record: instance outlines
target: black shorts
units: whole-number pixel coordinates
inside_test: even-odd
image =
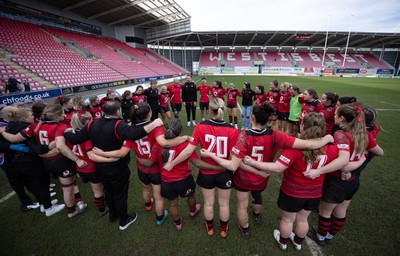
[[[278,200],[278,207],[282,210],[288,212],[298,212],[302,210],[311,211],[318,209],[319,204],[320,202],[320,198],[298,198],[287,195],[280,190],[280,192]]]
[[[160,110],[159,108],[160,113],[166,113],[170,111],[169,107],[161,107],[160,105]]]
[[[212,189],[216,187],[222,189],[230,189],[232,188],[232,184],[233,172],[229,171],[225,171],[217,174],[208,174],[206,175],[200,172],[197,178],[197,184],[201,187],[207,189]]]
[[[171,103],[171,108],[173,112],[180,112],[182,109],[182,103]]]
[[[253,199],[252,202],[252,203],[256,204],[260,204],[260,206],[263,202],[262,201],[262,194],[261,194],[265,189],[265,188],[261,190],[249,190],[238,187],[233,184],[235,189],[238,191],[242,192],[246,192],[250,191]]]
[[[360,183],[358,178],[349,181],[345,181],[338,177],[331,175],[325,175],[325,179],[324,179],[322,199],[323,201],[328,203],[339,204],[346,200],[351,200],[354,195],[360,187]]]
[[[79,175],[84,183],[88,183],[88,182],[96,184],[101,183],[102,183],[98,176],[97,177],[96,172],[87,173],[79,172],[78,170]]]
[[[227,104],[227,108],[232,108],[230,109],[234,108],[237,108],[237,105],[235,105]]]
[[[43,161],[47,171],[50,173],[53,178],[61,177],[62,178],[66,178],[74,176],[77,172],[76,171],[75,163],[69,159],[63,156],[62,157],[51,159],[47,159]]]
[[[277,116],[278,120],[284,121],[288,121],[289,116],[289,112],[277,112]]]
[[[192,175],[190,175],[185,179],[180,181],[172,182],[162,182],[161,185],[161,196],[169,200],[174,200],[180,196],[181,198],[185,198],[195,193],[196,183],[195,183]]]
[[[299,121],[296,121],[288,120],[288,123],[296,126],[299,126]]]
[[[143,184],[147,185],[151,184],[156,185],[160,185],[161,183],[161,178],[160,173],[152,174],[145,173],[143,172],[138,168],[138,175],[139,179]]]
[[[200,110],[209,110],[209,102],[200,102]]]

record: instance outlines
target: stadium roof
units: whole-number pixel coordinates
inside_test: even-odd
[[[70,11],[78,14],[90,20],[96,20],[109,25],[131,25],[145,29],[152,29],[177,24],[184,22],[190,22],[190,15],[173,0],[85,0],[81,1],[75,0],[40,0],[40,1],[59,8],[64,11]],[[326,32],[321,31],[227,31],[185,32],[181,34],[179,30],[175,30],[175,34],[167,29],[165,33],[158,31],[147,33],[147,43],[163,46],[194,47],[210,48],[215,47],[230,48],[234,47],[255,48],[282,47],[307,48],[324,47],[325,44]],[[395,48],[400,49],[400,33],[386,33],[352,32],[350,35],[349,48]],[[338,32],[332,31],[328,33],[328,40],[327,47],[332,48],[344,48],[347,42],[348,32]]]
[[[326,32],[284,31],[211,31],[209,32],[193,32],[156,38],[148,40],[148,44],[156,44],[170,46],[203,47],[203,48],[212,47],[245,47],[250,48],[283,47],[325,47]],[[400,48],[400,33],[379,33],[357,32],[350,33],[349,48]],[[347,42],[348,32],[338,32],[330,31],[328,34],[328,40],[327,47],[333,47],[344,48]]]
[[[55,7],[59,8],[64,11],[70,11],[78,14],[90,20],[96,20],[109,25],[133,25],[137,27],[146,29],[164,25],[167,25],[188,20],[190,20],[190,16],[173,0],[85,0],[81,1],[73,0],[40,0],[40,1]]]

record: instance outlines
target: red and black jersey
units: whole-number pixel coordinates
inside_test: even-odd
[[[162,160],[162,148],[157,142],[152,149],[151,153],[150,160],[156,164],[157,164],[160,171],[161,178],[163,182],[173,182],[183,180],[187,178],[191,174],[191,170],[189,166],[188,162],[198,159],[196,152],[194,151],[188,159],[182,162],[177,165],[170,171],[166,171],[163,167],[164,164]],[[169,148],[168,162],[173,161],[187,146],[189,142],[185,142],[181,144],[174,147]]]
[[[134,94],[133,92],[132,97],[132,101],[134,105],[138,104],[140,102],[146,102],[147,98],[145,94]]]
[[[89,106],[87,106],[86,111],[88,111],[92,116],[93,120],[100,119],[102,116],[102,109],[101,105],[97,105],[99,106],[96,106],[92,108]]]
[[[284,172],[281,187],[281,191],[287,195],[297,198],[318,198],[322,197],[322,190],[324,178],[324,174],[314,179],[310,179],[304,176],[303,172],[313,169],[321,168],[323,166],[329,163],[338,157],[338,149],[336,145],[330,144],[319,150],[316,163],[312,164],[305,161],[301,150],[293,149],[287,149],[283,150],[280,156],[277,160],[288,168]]]
[[[160,107],[168,108],[169,107],[168,102],[169,104],[169,93],[160,93],[158,97]]]
[[[336,109],[336,106],[331,106],[327,107],[323,106],[321,110],[321,112],[324,116],[325,120],[326,132],[326,134],[331,134],[334,124],[335,124],[334,117]]]
[[[290,111],[290,107],[291,93],[288,91],[280,91],[279,96],[279,102],[277,111],[283,113],[287,113]]]
[[[189,143],[195,146],[200,144],[202,148],[214,153],[219,157],[225,159],[229,159],[230,154],[230,150],[236,142],[238,135],[237,129],[230,125],[224,121],[217,121],[210,119],[201,122],[197,124],[192,134],[193,140]],[[200,169],[200,172],[204,174],[215,174],[220,173],[220,171],[214,170],[204,170]],[[200,158],[206,162],[218,166],[218,164],[213,160],[209,158]]]
[[[35,137],[38,143],[42,145],[48,145],[55,140],[56,137],[63,136],[64,131],[69,127],[66,124],[62,123],[58,123],[51,121],[46,122],[41,124],[35,123],[32,124],[22,131],[21,130],[21,135],[26,138],[33,137]],[[58,158],[62,156],[61,153],[59,155],[47,158],[43,158],[45,159],[49,159]],[[40,126],[39,128],[36,132],[35,130],[39,124]]]
[[[288,135],[282,132],[267,129],[259,130],[250,129],[246,131],[241,131],[234,147],[232,147],[231,153],[232,155],[242,159],[247,155],[259,162],[271,162],[279,149],[292,148],[295,138]],[[238,167],[233,176],[233,180],[236,186],[248,190],[261,190],[265,188],[268,182],[268,178],[264,178],[258,175],[246,171]]]
[[[226,89],[222,87],[212,87],[212,94],[213,98],[222,98],[220,99],[224,100],[224,96],[226,93]]]
[[[274,89],[276,90],[269,90],[267,94],[268,101],[270,105],[274,107],[275,110],[278,110],[279,101],[280,99],[279,95],[280,91],[279,89]]]
[[[350,153],[350,157],[349,161],[351,162],[358,161],[360,158],[362,153],[358,153],[358,155],[354,150],[354,143],[350,133],[342,130],[339,130],[335,132],[334,137],[334,141],[337,146],[339,151],[345,151]],[[341,177],[341,172],[340,170],[328,173],[330,175],[336,176],[337,177]],[[376,147],[376,142],[370,142],[372,143],[368,147],[375,145]],[[357,177],[353,176],[349,179],[352,180],[356,178]]]
[[[256,106],[262,106],[268,99],[267,94],[265,93],[257,93],[254,95],[254,99]]]
[[[321,112],[321,110],[323,106],[321,102],[319,100],[315,99],[310,102],[304,101],[304,97],[299,97],[298,99],[301,104],[302,102],[302,108],[301,113],[299,118],[301,123],[301,121],[307,113],[314,112]]]
[[[201,92],[200,93],[200,102],[206,103],[209,102],[209,96],[212,92],[212,88],[209,84],[203,85],[202,84],[197,87],[197,91]]]
[[[235,89],[227,89],[227,105],[232,105],[236,106],[237,104],[237,97],[240,96],[241,96],[241,92],[239,90]]]
[[[149,134],[141,139],[133,141],[134,140],[125,140],[124,143],[123,147],[132,148],[135,152],[137,157],[140,158],[148,159],[150,156],[152,147],[153,147],[156,142],[156,138],[159,136],[164,135],[164,131],[163,131],[162,127],[156,127],[156,128],[152,130]],[[150,166],[152,167],[147,167],[142,164],[138,161],[136,161],[137,166],[142,172],[151,174],[155,174],[160,172],[158,166],[156,165]],[[136,126],[143,126],[149,123],[147,121],[142,123],[136,124]]]
[[[86,166],[81,168],[76,164],[76,169],[78,172],[85,173],[91,173],[96,171],[95,164],[88,156],[87,152],[93,148],[93,147],[90,140],[88,140],[80,144],[75,145],[71,145],[73,144],[67,142],[68,147],[72,150],[71,151],[81,159],[85,161],[87,164]]]
[[[168,92],[169,90],[170,96],[170,103],[177,104],[181,103],[181,89],[183,86],[183,84],[169,84],[167,87]]]

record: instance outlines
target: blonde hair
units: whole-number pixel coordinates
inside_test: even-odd
[[[8,117],[10,121],[22,121],[23,118],[27,117],[27,115],[32,111],[26,108],[18,108],[18,109],[11,111],[8,113]]]
[[[225,104],[223,100],[219,98],[212,98],[210,101],[209,106],[214,118],[213,119],[218,121],[223,120],[224,116],[224,114]]]
[[[55,105],[48,105],[43,109],[43,113],[42,114],[43,118],[49,121],[56,121],[56,118],[64,114],[63,108],[62,106],[58,104],[53,104]],[[35,134],[38,133],[39,130],[43,122],[43,120],[40,120],[38,125],[35,129]]]
[[[81,129],[88,123],[92,120],[92,115],[88,112],[79,112],[81,113],[76,113],[72,115],[71,120],[71,124],[74,130],[79,130]]]
[[[302,122],[303,127],[303,131],[301,135],[300,136],[301,139],[309,139],[320,138],[324,136],[325,134],[325,119],[323,115],[324,114],[313,112],[312,112],[305,115]],[[314,150],[308,150],[302,151],[303,157],[304,160],[309,163],[315,163],[317,160],[318,154],[320,151],[320,149],[316,149]]]
[[[353,141],[355,154],[361,154],[366,148],[368,144],[368,137],[366,133],[366,129],[365,118],[364,114],[360,107],[356,102],[351,104],[346,104],[339,106],[336,112],[338,117],[343,117],[345,120],[345,128],[351,135]]]

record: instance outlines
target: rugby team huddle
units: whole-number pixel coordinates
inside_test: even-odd
[[[188,75],[183,85],[176,78],[173,83],[158,89],[156,81],[152,81],[148,89],[138,86],[135,92],[125,91],[119,100],[114,90],[108,90],[105,98],[91,97],[87,107],[81,97],[60,96],[53,105],[36,102],[30,109],[7,106],[2,110],[4,122],[0,130],[3,139],[0,144],[4,157],[3,168],[21,202],[21,209],[40,208],[48,217],[66,208],[68,218],[72,218],[85,210],[87,206],[83,201],[76,183],[77,175],[90,184],[99,216],[108,214],[110,222],[119,221],[119,229],[124,230],[137,220],[137,213],[128,214],[127,205],[130,174],[129,164],[131,148],[134,152],[138,177],[143,185],[143,198],[145,209],[156,213],[156,225],[162,225],[169,215],[176,230],[183,230],[183,221],[179,209],[178,197],[186,198],[190,217],[195,217],[203,207],[205,232],[211,237],[218,230],[221,238],[228,237],[231,194],[233,187],[236,195],[236,206],[239,230],[245,239],[251,236],[248,209],[251,194],[251,216],[255,225],[262,221],[262,192],[266,189],[270,175],[274,172],[283,173],[278,202],[282,220],[272,234],[280,249],[286,250],[289,239],[297,251],[301,250],[302,242],[307,235],[320,245],[328,245],[345,224],[347,208],[360,185],[360,173],[374,156],[383,156],[383,151],[375,141],[380,128],[375,123],[376,111],[370,106],[357,102],[355,97],[342,97],[330,92],[324,92],[320,100],[315,89],[309,88],[300,93],[300,86],[271,81],[269,91],[259,84],[252,90],[249,82],[243,82],[243,89],[236,89],[232,82],[225,89],[220,81],[215,81],[211,87],[203,77],[198,87]],[[64,205],[51,200],[50,176],[59,179],[63,191]],[[192,135],[184,135],[180,115],[182,104],[186,107],[187,126],[194,126]],[[318,224],[310,228],[307,220],[312,210],[319,210]],[[198,91],[202,122],[196,123]],[[196,199],[195,192],[197,184],[201,190],[203,206]],[[33,193],[39,203],[34,203],[24,192],[24,187]],[[199,169],[196,182],[189,161]],[[238,108],[241,112],[242,126],[238,127]],[[220,212],[214,214],[215,198]],[[229,122],[224,120],[227,108]],[[200,159],[195,151],[200,148]],[[169,207],[163,206],[166,198]],[[240,107],[238,97],[242,98]],[[218,228],[215,220],[219,218]]]

